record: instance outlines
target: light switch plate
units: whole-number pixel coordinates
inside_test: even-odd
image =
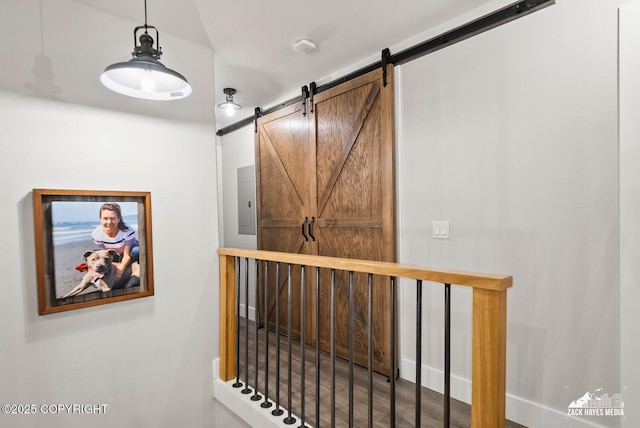
[[[433,239],[450,239],[450,228],[449,221],[433,221]]]

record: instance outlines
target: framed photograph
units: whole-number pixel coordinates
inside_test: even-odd
[[[153,276],[151,206],[150,192],[72,190],[33,189],[34,228],[38,301],[38,311],[41,315],[150,296],[154,295]]]

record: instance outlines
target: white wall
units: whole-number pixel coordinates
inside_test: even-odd
[[[224,220],[224,239],[223,246],[250,249],[257,249],[257,235],[238,234],[238,198],[237,169],[248,166],[255,166],[254,147],[254,125],[250,124],[219,139],[221,148],[220,171],[220,179],[222,183],[222,213]]]
[[[638,365],[638,355],[640,355],[640,344],[637,327],[638,323],[637,306],[640,299],[640,262],[640,250],[638,244],[640,240],[640,205],[638,196],[640,192],[640,147],[638,143],[640,139],[640,83],[638,79],[640,72],[640,57],[638,53],[640,44],[640,0],[621,6],[620,13],[620,200],[620,240],[621,272],[620,276],[621,298],[621,340],[621,383],[628,414],[623,423],[624,428],[640,427],[640,413],[636,410],[640,402],[640,369]]]
[[[630,254],[620,259],[619,185],[620,178],[618,144],[618,34],[617,9],[621,1],[559,0],[556,5],[396,68],[396,103],[399,261],[434,267],[511,274],[515,283],[508,296],[507,416],[530,427],[619,426],[622,418],[566,418],[567,406],[586,392],[621,392],[628,410],[638,407],[637,397],[629,390],[638,377],[634,372],[635,345],[624,348],[620,366],[622,331],[630,341],[638,321],[631,303],[621,323],[620,262],[631,270],[627,294],[637,285],[636,263]],[[460,398],[469,400],[470,356],[470,293],[454,288],[453,339],[453,393]],[[425,328],[430,341],[423,348],[425,383],[431,388],[442,389],[442,290],[437,287],[426,296]],[[415,370],[413,336],[415,309],[413,289],[403,288],[400,295],[402,377],[412,377]],[[432,220],[450,220],[451,240],[436,240],[431,238]],[[254,150],[252,139],[238,136],[234,143],[243,153]],[[635,202],[627,213],[628,217],[637,211]],[[626,180],[630,185],[635,176],[630,171]],[[448,24],[450,29],[461,24],[460,20]],[[628,187],[626,196],[631,197],[634,187]],[[223,136],[223,145],[234,135]]]
[[[212,398],[212,360],[218,356],[218,295],[216,157],[213,106],[213,55],[211,50],[163,34],[164,63],[185,74],[194,88],[194,94],[185,100],[163,103],[137,100],[111,93],[99,84],[99,74],[106,65],[126,59],[131,51],[131,33],[136,23],[123,21],[71,1],[4,0],[0,5],[0,62],[0,178],[0,286],[0,404],[107,404],[106,415],[0,415],[0,427],[189,427],[240,426],[240,422]],[[37,316],[33,221],[31,194],[32,188],[151,191],[155,296],[146,298],[44,316]],[[35,66],[43,62],[45,55],[51,68]]]
[[[250,124],[219,139],[219,153],[221,154],[219,164],[219,179],[222,184],[222,203],[220,209],[224,221],[222,227],[223,238],[221,246],[226,247],[253,249],[257,249],[257,235],[239,234],[238,217],[238,195],[237,172],[238,168],[255,165],[254,151],[254,126]],[[249,319],[255,319],[255,265],[252,259],[249,264],[249,288],[248,313]],[[245,296],[246,270],[243,262],[240,281],[242,285],[240,289],[241,313],[245,314],[246,301]]]
[[[575,422],[565,419],[568,405],[587,391],[602,389],[611,394],[620,392],[618,181],[617,84],[617,5],[613,2],[568,0],[405,65],[399,68],[398,158],[401,261],[444,268],[512,274],[515,282],[508,295],[507,416],[531,427],[570,426]],[[470,364],[469,292],[454,294],[453,364],[454,394],[467,399]],[[439,288],[427,296],[427,320],[434,343],[425,344],[427,379],[443,367],[440,344],[442,292]],[[403,337],[413,337],[413,293],[400,296],[403,307]],[[431,239],[431,221],[450,220],[451,240]],[[415,350],[410,338],[402,341],[403,366],[410,372]],[[589,422],[617,427],[621,418],[589,418]],[[434,377],[433,386],[442,383]]]
[[[0,425],[17,427],[44,426],[145,426],[149,427],[210,426],[214,419],[212,392],[212,361],[217,353],[217,284],[216,229],[208,226],[216,217],[215,191],[206,183],[215,183],[215,145],[211,127],[151,119],[121,114],[2,93],[0,97],[0,111],[3,146],[0,169],[3,247],[0,251],[3,295],[0,312],[1,331],[0,374],[0,403],[101,403],[110,405],[106,416],[24,416],[0,415]],[[37,316],[31,190],[38,187],[60,189],[142,190],[151,192],[152,202],[155,297],[44,316]],[[119,153],[126,154],[127,161],[98,162]]]

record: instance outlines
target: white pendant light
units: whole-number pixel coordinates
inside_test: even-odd
[[[172,100],[184,98],[191,94],[192,89],[185,77],[179,73],[164,66],[159,60],[162,53],[159,43],[159,33],[155,27],[147,25],[147,9],[145,0],[145,25],[134,28],[134,45],[133,58],[127,62],[116,63],[106,67],[100,78],[101,82],[108,88],[123,95],[150,100]],[[148,29],[155,29],[158,48],[153,48],[154,39],[148,34]],[[140,45],[136,45],[137,33],[144,28],[144,33],[139,36]]]
[[[226,111],[226,112],[230,117],[236,112],[234,111],[241,109],[241,106],[233,101],[233,96],[236,92],[236,90],[232,88],[226,88],[222,91],[226,94],[226,101],[218,105],[218,107]]]

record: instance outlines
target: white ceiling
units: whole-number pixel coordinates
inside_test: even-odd
[[[496,0],[396,0],[392,2],[379,0],[326,0],[319,2],[304,0],[147,0],[148,24],[157,27],[161,35],[165,33],[214,49],[216,103],[224,101],[223,87],[233,87],[238,91],[233,100],[244,107],[232,119],[222,112],[216,113],[218,129],[238,120],[252,115],[255,106],[266,107],[299,91],[301,86],[321,79],[356,62],[380,53],[384,48],[392,46],[471,11],[496,2]],[[144,24],[144,0],[74,0],[79,3],[140,24]],[[318,45],[315,51],[306,55],[293,51],[292,45],[305,37]],[[168,67],[180,72],[180,66],[169,61],[162,57]]]

